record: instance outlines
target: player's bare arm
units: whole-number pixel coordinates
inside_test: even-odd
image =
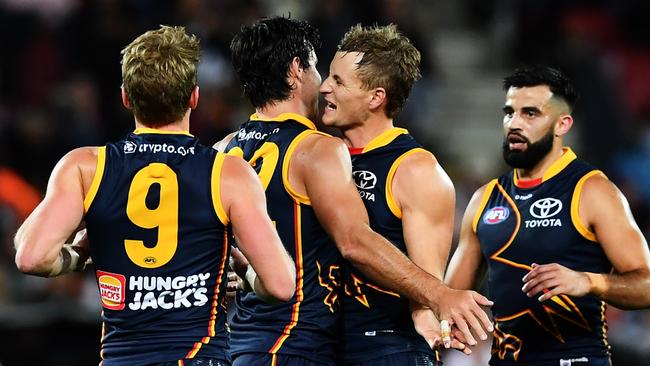
[[[458,245],[450,261],[445,278],[445,283],[452,288],[456,289],[467,290],[477,289],[480,285],[481,278],[485,275],[486,269],[481,251],[479,242],[475,230],[473,221],[480,207],[481,201],[487,186],[483,186],[476,191],[471,198],[465,210],[461,224],[459,240]]]
[[[463,300],[458,297],[456,292],[445,287],[442,281],[420,269],[393,245],[369,227],[367,213],[353,181],[349,154],[344,144],[335,138],[320,136],[311,136],[303,141],[295,152],[289,170],[290,180],[294,189],[310,197],[314,210],[324,228],[334,240],[342,255],[366,275],[380,285],[397,292],[411,299],[430,307],[444,319],[452,318],[467,330],[468,324],[480,327],[479,316],[471,310],[481,309],[476,302],[486,305],[492,304],[488,300],[479,295],[471,300]],[[472,300],[475,306],[470,310],[466,308]],[[491,323],[482,325],[487,329],[491,329]]]
[[[278,300],[287,301],[294,295],[296,284],[295,264],[285,249],[267,213],[265,195],[259,178],[248,164],[240,158],[230,156],[226,156],[222,170],[221,193],[223,205],[230,219],[234,234],[240,249],[250,264],[253,270],[244,276],[258,296],[266,301]]]
[[[556,295],[563,294],[574,296],[596,295],[606,302],[622,309],[650,308],[650,254],[647,243],[633,217],[626,199],[617,187],[603,175],[594,175],[585,182],[580,198],[579,215],[585,225],[595,234],[597,242],[592,245],[601,245],[616,273],[612,274],[577,272],[555,263],[547,264],[535,264],[534,269],[523,278],[524,284],[523,290],[529,297],[538,296],[540,301],[545,301]]]
[[[455,208],[455,192],[452,182],[432,154],[425,151],[414,153],[404,159],[396,171],[391,185],[394,199],[401,211],[403,230],[408,256],[416,265],[439,279],[443,278],[453,235]],[[423,305],[411,302],[412,319],[415,327],[419,334],[423,336],[432,347],[442,341],[439,323],[432,310]],[[463,344],[454,339],[444,346],[465,350],[468,355],[472,351]]]
[[[457,247],[450,261],[445,278],[445,284],[451,288],[461,290],[476,290],[479,286],[486,272],[486,266],[480,249],[480,245],[474,227],[474,219],[480,207],[481,201],[487,186],[483,186],[476,191],[471,198],[465,210],[461,224],[459,242]],[[454,328],[452,334],[463,343],[469,344],[469,338],[465,337],[463,332],[458,329]]]
[[[15,247],[17,251],[15,260],[19,270],[25,273],[46,277],[52,277],[72,271],[82,269],[88,254],[83,246],[66,244],[66,240],[79,228],[84,216],[84,198],[94,175],[97,161],[97,148],[86,147],[76,149],[65,155],[56,165],[50,177],[45,197],[20,227],[14,239]]]

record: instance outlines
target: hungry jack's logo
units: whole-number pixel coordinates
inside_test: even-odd
[[[113,310],[122,310],[125,306],[125,293],[126,281],[123,275],[100,271],[98,270],[96,273],[101,300],[104,307]]]

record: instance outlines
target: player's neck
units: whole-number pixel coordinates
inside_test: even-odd
[[[264,106],[260,108],[256,108],[256,112],[257,116],[261,119],[272,119],[277,117],[282,114],[287,113],[294,113],[309,118],[311,118],[306,107],[303,103],[299,101],[299,98],[293,97],[287,100],[279,101],[275,101]]]
[[[143,123],[136,118],[135,118],[135,125],[136,129],[141,128],[148,128],[162,131],[175,132],[189,132],[189,124],[190,108],[188,110],[182,119],[162,126],[149,126]]]
[[[542,179],[545,172],[565,153],[561,145],[557,145],[559,146],[553,148],[536,166],[530,169],[517,169],[517,174],[519,179],[526,180],[531,180]]]
[[[350,148],[363,148],[372,140],[386,131],[394,128],[392,119],[384,117],[380,118],[371,116],[368,120],[351,128],[342,130],[344,143]]]

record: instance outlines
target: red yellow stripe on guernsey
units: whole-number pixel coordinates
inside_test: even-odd
[[[191,350],[186,354],[185,358],[190,359],[194,358],[201,348],[203,344],[208,344],[212,337],[216,336],[216,319],[218,311],[218,304],[219,292],[223,274],[227,263],[229,246],[228,245],[228,230],[224,229],[222,258],[216,282],[211,309],[210,313],[211,313],[210,319],[208,323],[208,336],[204,337],[199,341],[195,343]],[[182,363],[178,364],[182,366]],[[182,360],[179,360],[180,363]]]
[[[292,330],[297,324],[299,317],[300,306],[304,298],[303,286],[304,284],[304,272],[302,246],[301,219],[300,203],[294,200],[294,227],[296,262],[297,286],[296,291],[296,301],[292,309],[291,320],[284,329],[282,335],[278,338],[273,346],[269,349],[268,353],[275,354],[279,351],[283,344],[290,335]],[[275,365],[275,358],[274,356],[273,361],[272,365]]]

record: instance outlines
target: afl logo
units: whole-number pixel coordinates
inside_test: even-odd
[[[485,213],[483,217],[483,223],[490,225],[495,225],[500,223],[504,221],[508,218],[510,213],[508,207],[498,206],[492,208]]]
[[[356,186],[360,189],[372,189],[376,186],[377,178],[373,172],[367,171],[353,171],[353,177],[355,181]]]
[[[544,198],[536,201],[532,204],[529,210],[530,214],[534,217],[540,219],[550,218],[550,217],[554,216],[561,211],[563,206],[561,201],[557,199],[553,198]]]
[[[134,143],[130,141],[125,141],[124,148],[124,153],[128,153],[127,154],[135,152],[137,148],[137,144]]]

